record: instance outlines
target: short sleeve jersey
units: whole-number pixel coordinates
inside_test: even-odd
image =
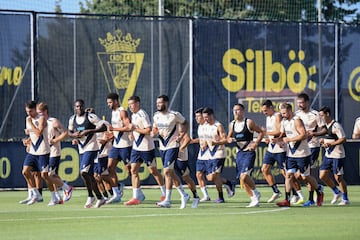
[[[57,118],[49,117],[47,121],[48,127],[48,137],[49,141],[59,136],[60,134],[59,130],[54,127],[54,125],[53,125]],[[61,144],[62,143],[58,142],[54,144],[50,144],[50,157],[57,157],[61,155]]]
[[[356,133],[360,133],[360,117],[358,117],[355,121],[353,130],[353,134]]]
[[[306,131],[316,131],[318,126],[319,129],[325,126],[325,124],[321,118],[318,111],[314,110],[315,109],[311,109],[307,112],[306,112],[299,110],[295,112],[295,115],[301,117],[299,118],[303,121]],[[320,147],[320,145],[318,137],[313,137],[312,139],[308,139],[307,141],[310,148]]]
[[[154,127],[157,127],[159,131],[159,137],[160,141],[159,142],[160,150],[165,150],[179,147],[179,143],[177,142],[177,138],[179,134],[177,124],[180,124],[185,123],[185,119],[181,113],[174,111],[169,111],[165,113],[160,112],[156,112],[153,117],[154,121]]]
[[[154,149],[155,147],[153,138],[149,135],[141,134],[136,131],[133,131],[134,138],[133,145],[133,149],[139,151],[149,151]],[[132,114],[131,119],[132,124],[138,128],[143,129],[145,129],[152,126],[151,125],[150,119],[148,115],[144,110],[141,109],[137,112]]]
[[[97,132],[96,135],[98,143],[99,151],[98,157],[100,158],[107,157],[109,153],[111,148],[112,148],[112,141],[108,141],[104,143],[100,143],[99,139],[104,139],[105,137],[105,132]],[[107,121],[103,120],[100,122],[108,126],[109,123]]]
[[[212,159],[219,159],[226,158],[226,154],[225,145],[214,145],[213,146],[212,141],[220,138],[218,131],[218,127],[222,125],[220,122],[216,121],[215,120],[214,124],[208,124],[204,125],[205,131],[205,139],[207,143],[209,154],[209,158]]]
[[[324,142],[327,143],[333,142],[337,139],[334,138],[346,138],[345,133],[343,127],[337,122],[333,121],[330,123],[325,125],[328,130],[328,133],[326,137],[325,135]],[[339,144],[339,145],[332,146],[326,149],[325,150],[325,156],[329,158],[345,158],[345,150],[343,144]],[[333,136],[334,137],[329,137],[329,135]]]
[[[131,146],[132,146],[132,142],[129,138],[129,132],[127,132],[113,131],[114,135],[114,137],[113,146],[117,148],[125,148]],[[121,111],[125,111],[123,107],[119,107],[118,109],[112,111],[111,124],[114,128],[120,128],[124,126],[123,121],[121,118]]]
[[[310,155],[311,153],[306,139],[304,140],[293,142],[288,142],[287,147],[287,155],[288,157],[299,158],[306,157]],[[287,137],[291,138],[299,135],[294,122],[298,119],[302,120],[298,116],[294,116],[293,118],[289,120],[285,119],[282,120],[281,131],[285,132]]]
[[[267,116],[266,119],[266,132],[267,130],[269,132],[274,131],[276,123],[276,119],[279,114],[280,116],[280,113],[279,112],[275,112],[272,116]],[[268,136],[270,140],[267,150],[268,151],[271,153],[280,153],[285,151],[285,148],[279,147],[281,146],[277,143],[273,143],[272,140],[275,137],[273,136]]]
[[[30,124],[26,121],[26,127],[29,131],[29,136],[31,140],[29,153],[33,155],[42,155],[49,154],[50,152],[50,145],[48,139],[48,126],[43,129],[43,131],[42,135],[38,136],[34,133],[32,128]],[[34,118],[31,119],[33,124],[36,126],[40,125],[39,124],[39,119],[44,117],[39,115]]]
[[[201,124],[198,126],[197,133],[199,140],[199,145],[202,146],[202,144],[206,142],[206,133],[207,129],[206,127],[207,123],[203,123],[205,124]],[[209,160],[210,158],[209,149],[207,148],[203,150],[200,148],[198,153],[198,157],[196,157],[200,160]]]

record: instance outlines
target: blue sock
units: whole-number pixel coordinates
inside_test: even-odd
[[[344,201],[345,200],[348,200],[347,192],[344,192],[342,197]]]
[[[334,194],[336,194],[340,193],[339,189],[335,186],[332,190],[333,190]]]

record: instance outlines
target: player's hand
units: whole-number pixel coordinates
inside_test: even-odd
[[[134,141],[135,139],[135,138],[132,132],[128,135],[130,141]]]

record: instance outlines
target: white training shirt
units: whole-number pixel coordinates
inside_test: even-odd
[[[153,138],[149,135],[144,135],[139,133],[135,131],[133,131],[134,140],[133,143],[133,149],[139,151],[149,151],[154,149],[155,147]],[[132,114],[131,119],[132,124],[138,128],[143,129],[145,129],[152,126],[151,125],[150,119],[148,115],[144,110],[141,109],[137,112]]]
[[[325,124],[319,114],[319,112],[313,109],[310,109],[309,112],[305,112],[301,110],[296,111],[295,114],[295,115],[301,117],[299,118],[303,121],[306,131],[312,131],[316,130],[317,127],[321,128],[325,126]],[[312,139],[308,139],[308,144],[310,148],[320,147],[319,138],[317,137],[313,137]]]
[[[281,153],[286,151],[286,148],[280,146],[279,143],[273,143],[272,141],[274,138],[274,136],[270,135],[267,137],[271,140],[270,141],[268,145],[267,151],[271,153]],[[267,116],[266,119],[266,131],[271,132],[275,130],[276,120],[277,116],[281,114],[279,112],[275,112],[272,116]]]
[[[169,110],[171,111],[169,111],[165,113],[159,112],[159,111],[155,113],[153,118],[154,120],[154,127],[158,128],[160,150],[166,150],[179,147],[179,143],[176,141],[178,137],[179,134],[177,124],[182,124],[186,121],[182,114],[178,112]]]
[[[113,131],[114,137],[113,146],[116,148],[126,148],[132,146],[132,142],[129,138],[129,132],[127,132]],[[112,111],[111,124],[114,128],[119,128],[124,127],[124,124],[122,119],[121,118],[121,111],[125,111],[123,107],[119,107],[118,109]]]
[[[59,130],[59,129],[54,128],[53,124],[57,119],[53,117],[49,117],[47,121],[48,127],[48,138],[49,142],[53,139],[59,136],[61,133]],[[50,144],[50,157],[57,157],[61,156],[61,145],[60,141],[53,144]]]
[[[206,127],[207,123],[202,123],[204,124],[199,125],[197,130],[197,134],[199,139],[199,144],[200,146],[197,159],[200,160],[208,160],[210,159],[210,155],[208,147],[204,150],[201,150],[201,146],[206,143],[206,133],[207,129]]]
[[[106,132],[98,132],[97,134],[96,132],[97,141],[99,149],[98,155],[98,159],[99,158],[107,157],[112,147],[113,146],[112,141],[108,141],[104,144],[101,144],[99,140],[101,139],[105,139],[105,136]],[[106,125],[110,125],[109,124],[107,121],[103,120],[101,120],[102,123]]]
[[[50,146],[48,138],[48,127],[46,126],[43,130],[43,132],[41,136],[37,136],[34,132],[30,124],[26,121],[26,128],[29,132],[29,136],[31,140],[29,153],[33,155],[38,155],[36,156],[43,155],[51,153],[50,152]],[[40,125],[39,124],[39,119],[44,117],[38,114],[35,118],[31,118],[32,123],[36,126]]]
[[[360,117],[358,117],[355,121],[353,130],[353,134],[356,133],[360,133]]]
[[[287,148],[287,156],[289,157],[300,158],[309,156],[311,153],[306,139],[299,142],[289,142]],[[282,120],[281,127],[281,131],[286,133],[286,136],[290,138],[294,137],[299,135],[295,126],[295,120],[297,119],[301,119],[297,116],[294,116],[293,118],[289,120],[285,119]],[[296,147],[297,143],[298,144],[300,145]]]
[[[214,140],[220,139],[220,137],[218,131],[218,127],[223,125],[219,122],[220,121],[215,120],[214,124],[209,124],[204,125],[204,131],[205,139],[209,148],[208,153],[209,151],[209,159],[219,159],[226,158],[226,154],[225,145],[213,145],[212,142]]]
[[[325,149],[325,156],[329,158],[345,158],[345,150],[343,144],[341,144],[339,145],[333,146],[333,147]],[[332,121],[331,123],[327,124],[326,125],[327,128],[329,128],[333,122],[335,123],[332,126],[332,134],[334,134],[339,138],[346,138],[344,130],[340,123]],[[324,143],[334,142],[336,140],[334,139],[330,139],[324,138]]]

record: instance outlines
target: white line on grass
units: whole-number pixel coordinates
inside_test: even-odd
[[[112,216],[98,216],[100,215],[92,216],[84,216],[78,217],[74,216],[70,217],[59,217],[39,218],[33,219],[35,218],[26,219],[28,218],[8,219],[0,219],[0,222],[7,222],[30,221],[56,221],[61,220],[80,219],[84,220],[85,219],[97,219],[102,218],[100,219],[115,218],[131,218],[158,217],[181,216],[205,216],[216,215],[220,214],[216,212],[212,213],[197,213],[193,211],[192,212],[186,213],[176,213],[154,214],[146,214],[134,215]],[[291,208],[277,208],[279,209],[264,210],[256,211],[238,212],[226,213],[222,213],[222,215],[244,215],[266,213],[277,212],[290,209]]]

